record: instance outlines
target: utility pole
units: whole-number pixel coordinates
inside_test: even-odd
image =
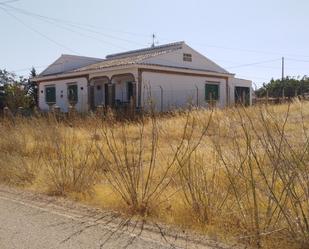
[[[282,97],[283,101],[285,97],[284,86],[284,64],[285,60],[284,62],[284,57],[282,57]]]
[[[285,60],[284,62],[284,57],[282,57],[282,83],[284,80],[284,64]]]

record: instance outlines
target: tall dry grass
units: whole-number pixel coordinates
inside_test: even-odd
[[[261,106],[246,108],[232,108],[224,110],[191,110],[163,116],[152,115],[141,117],[135,121],[118,121],[110,114],[106,117],[76,117],[60,121],[52,117],[34,117],[29,119],[1,120],[0,127],[0,180],[5,183],[24,186],[44,191],[50,194],[67,195],[74,193],[83,193],[90,202],[119,209],[129,215],[137,215],[155,220],[161,220],[192,228],[249,244],[258,248],[307,248],[309,241],[309,118],[309,103],[296,101],[290,105],[268,106]]]

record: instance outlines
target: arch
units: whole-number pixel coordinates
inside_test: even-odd
[[[100,76],[98,77],[94,77],[90,79],[89,78],[88,93],[88,103],[91,110],[93,110],[99,105],[106,105],[106,98],[107,100],[106,94],[107,96],[106,88],[105,86],[111,82],[108,76]]]
[[[116,74],[111,77],[111,81],[113,92],[113,104],[120,107],[125,106],[132,104],[136,107],[136,99],[137,94],[136,79],[133,73],[125,73],[121,74]]]
[[[124,73],[122,74],[116,74],[112,76],[110,80],[111,80],[112,84],[113,82],[113,80],[118,77],[120,78],[129,77],[127,78],[131,77],[133,79],[131,80],[135,82],[135,77],[133,73]]]
[[[90,85],[96,82],[97,81],[103,80],[108,82],[108,83],[112,80],[107,76],[97,76],[99,77],[94,77],[89,79]]]

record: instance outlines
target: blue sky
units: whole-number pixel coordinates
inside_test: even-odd
[[[27,75],[31,66],[35,66],[40,71],[62,54],[77,54],[102,58],[107,54],[150,46],[152,32],[157,35],[158,44],[184,40],[191,46],[197,50],[239,77],[253,80],[258,86],[272,78],[281,78],[281,56],[286,57],[285,68],[286,75],[295,76],[309,74],[309,17],[308,13],[309,5],[309,0],[192,0],[188,1],[160,0],[147,1],[137,0],[90,0],[86,1],[78,0],[22,0],[16,1],[0,0],[0,26],[1,30],[0,63],[0,68],[15,72],[21,75]]]

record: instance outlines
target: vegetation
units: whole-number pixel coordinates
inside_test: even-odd
[[[30,109],[36,106],[37,98],[37,92],[36,83],[30,81],[31,78],[36,76],[36,72],[34,68],[31,69],[30,75],[28,79],[23,77],[18,77],[13,73],[9,72],[5,70],[0,70],[0,106],[1,110],[6,106],[10,108],[12,111],[16,111],[20,107],[27,109]]]
[[[265,84],[265,82],[262,87],[257,90],[256,93],[257,97],[266,97],[267,93],[269,97],[278,98],[283,96],[285,97],[292,98],[296,96],[302,96],[307,93],[308,95],[309,91],[309,77],[307,76],[303,76],[302,78],[288,77],[286,77],[283,81],[280,79],[275,79],[277,80],[272,79],[269,83]]]
[[[25,118],[17,117],[13,120],[9,118],[0,121],[0,182],[27,187],[50,194],[73,196],[94,205],[117,210],[126,215],[142,217],[144,219],[159,220],[197,230],[230,242],[235,241],[259,248],[308,248],[309,236],[309,102],[294,101],[291,105],[261,106],[220,110],[194,110],[174,113],[162,116],[151,115],[142,117],[137,120],[118,122],[112,113],[108,113],[104,118],[98,116],[76,117],[59,121],[55,116]]]

